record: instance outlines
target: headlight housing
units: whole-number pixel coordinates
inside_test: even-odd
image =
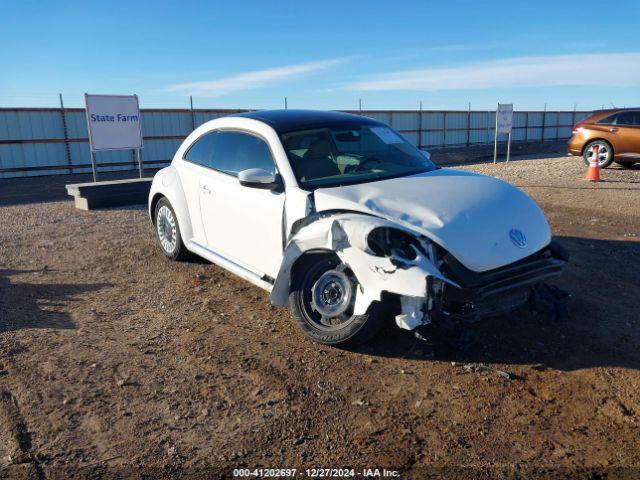
[[[369,250],[375,255],[381,257],[389,257],[393,263],[400,267],[414,264],[425,258],[438,268],[441,263],[438,253],[438,247],[426,238],[416,236],[409,232],[397,228],[389,227],[375,227],[369,234],[367,238],[367,245]]]
[[[402,230],[388,227],[377,227],[370,232],[367,239],[367,245],[374,255],[384,257],[397,258],[408,261],[414,261],[418,257],[419,253],[424,253],[419,240],[414,236]]]

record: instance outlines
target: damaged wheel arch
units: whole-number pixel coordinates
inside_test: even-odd
[[[354,300],[360,285],[354,273],[339,257],[334,251],[317,249],[305,252],[295,261],[291,268],[291,283],[288,300],[294,318],[304,333],[309,337],[318,342],[331,345],[352,346],[365,342],[375,335],[385,318],[379,308],[369,308],[362,314],[354,314]]]
[[[428,295],[427,289],[428,277],[457,286],[441,274],[429,255],[430,245],[427,240],[421,239],[414,233],[388,220],[359,213],[340,213],[334,215],[322,217],[301,227],[289,241],[284,252],[282,265],[271,292],[271,301],[276,305],[286,305],[293,284],[295,272],[304,260],[313,255],[329,255],[346,265],[358,280],[358,287],[353,308],[353,315],[365,315],[373,302],[381,301],[384,292],[399,296],[402,307],[403,328],[412,328],[423,323],[426,312],[425,307]],[[406,256],[392,248],[386,251],[368,240],[373,231],[375,235],[384,232],[399,232],[408,239],[404,244]]]

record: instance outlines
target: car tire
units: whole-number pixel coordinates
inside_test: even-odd
[[[154,215],[154,223],[157,237],[163,252],[169,258],[173,260],[180,261],[184,260],[190,257],[190,253],[186,248],[182,239],[177,217],[169,201],[163,197],[156,204]]]
[[[593,149],[597,144],[599,147],[599,158],[600,156],[599,167],[602,168],[606,168],[613,162],[614,158],[614,151],[612,146],[607,142],[603,140],[596,140],[587,144],[584,149],[583,155],[583,159],[586,165],[589,165],[589,160],[592,154]],[[606,151],[606,156],[602,156],[602,151]]]
[[[635,167],[636,163],[637,162],[617,162],[616,160],[615,164],[616,163],[625,169],[632,169]]]
[[[373,305],[365,315],[353,315],[353,304],[359,284],[353,273],[333,254],[311,254],[298,261],[294,270],[289,298],[289,303],[295,320],[303,332],[309,339],[322,344],[345,347],[351,347],[367,342],[380,330],[384,317],[381,311]],[[340,314],[331,317],[333,311]],[[315,308],[320,304],[320,311]]]

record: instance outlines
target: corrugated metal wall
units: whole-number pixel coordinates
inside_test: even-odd
[[[0,108],[0,178],[91,172],[85,113],[83,109]],[[381,120],[398,130],[411,142],[421,148],[432,148],[486,144],[492,143],[494,136],[495,112],[479,111],[350,111]],[[166,165],[170,161],[181,142],[194,128],[205,122],[240,110],[169,110],[151,109],[141,111],[144,142],[142,157],[145,167],[156,168]],[[538,141],[570,138],[572,125],[588,116],[589,112],[514,112],[513,141]],[[136,169],[133,151],[97,152],[96,159],[100,171]]]

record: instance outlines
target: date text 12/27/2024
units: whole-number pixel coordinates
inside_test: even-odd
[[[269,468],[257,468],[253,469],[247,468],[233,470],[233,478],[293,478],[297,477],[308,478],[399,478],[400,474],[397,470],[374,468],[365,468],[361,470],[357,470],[352,468],[311,468],[307,469]]]

